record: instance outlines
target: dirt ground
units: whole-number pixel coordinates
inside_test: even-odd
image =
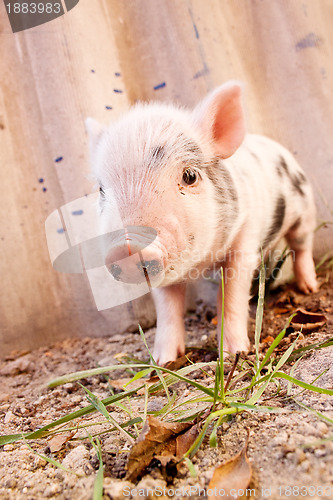
[[[135,498],[143,495],[143,489],[156,490],[156,496],[203,498],[215,467],[238,452],[242,448],[249,428],[248,457],[254,471],[247,497],[278,499],[296,497],[333,498],[333,425],[300,407],[291,399],[285,397],[286,384],[282,383],[282,392],[265,404],[281,408],[281,413],[239,413],[218,429],[218,448],[210,448],[207,438],[193,459],[198,475],[192,478],[185,463],[170,483],[158,468],[153,469],[136,485],[125,480],[126,464],[130,446],[118,432],[100,434],[104,465],[104,499]],[[88,404],[83,390],[77,383],[69,383],[50,390],[45,386],[51,379],[68,373],[117,363],[115,356],[121,353],[147,361],[147,353],[140,337],[136,332],[105,338],[72,339],[27,353],[15,353],[0,364],[0,435],[32,431]],[[51,452],[48,439],[29,441],[32,448],[40,454],[52,457],[80,475],[69,474],[47,462],[29,449],[23,441],[5,445],[0,448],[0,498],[4,500],[28,500],[48,498],[61,499],[92,499],[93,485],[99,463],[96,452],[81,429],[57,451]],[[289,286],[268,298],[265,309],[261,348],[265,349],[282,328],[290,314],[298,307],[325,315],[328,323],[317,331],[299,336],[297,348],[333,337],[333,278],[326,273],[322,273],[320,291],[312,296],[303,296]],[[333,388],[333,345],[306,354],[296,368],[293,376],[310,384],[323,372],[314,384],[324,388]],[[206,346],[201,361],[216,359],[216,354],[210,350],[214,328],[214,308],[198,304],[196,311],[186,316],[187,346]],[[293,387],[292,392],[298,400],[333,420],[333,397]],[[100,375],[85,380],[84,385],[101,398],[110,396],[109,386],[105,377]],[[149,398],[148,410],[159,410],[166,402],[160,394]],[[119,423],[128,418],[119,407],[108,408]],[[130,376],[123,369],[109,375],[114,380]],[[81,420],[90,423],[105,420],[95,413]],[[179,384],[183,398],[191,397],[191,388]],[[155,328],[146,331],[147,343],[152,347]],[[286,348],[296,336],[292,331],[282,342]],[[134,398],[132,410],[135,417],[141,409]],[[251,306],[251,330],[254,330],[255,306]],[[93,432],[105,430],[105,423],[101,425]],[[289,373],[291,364],[283,369]]]

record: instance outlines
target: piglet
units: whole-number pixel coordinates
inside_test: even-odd
[[[207,274],[208,270],[223,268],[225,285],[224,350],[232,353],[249,350],[249,343],[247,331],[248,307],[252,278],[260,263],[262,249],[265,258],[284,235],[294,256],[294,273],[299,289],[306,293],[318,290],[312,252],[313,233],[316,221],[315,209],[311,187],[303,171],[289,151],[277,143],[263,136],[246,134],[240,83],[231,81],[217,88],[191,111],[176,106],[154,103],[136,105],[120,120],[105,128],[89,117],[86,122],[94,173],[100,187],[100,219],[104,232],[113,231],[112,218],[116,210],[120,215],[124,229],[123,236],[115,238],[105,254],[105,263],[115,279],[127,283],[138,283],[146,279],[152,291],[157,313],[157,328],[153,354],[157,362],[162,365],[185,353],[185,332],[183,318],[186,283],[190,280]],[[221,285],[217,297],[218,320],[217,333],[221,327]]]

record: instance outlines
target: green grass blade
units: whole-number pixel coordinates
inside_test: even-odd
[[[332,257],[332,252],[330,249],[329,251],[325,253],[321,259],[315,267],[315,270],[318,271],[326,262],[328,260]]]
[[[202,363],[198,363],[183,367],[175,372],[162,367],[158,367],[155,369],[168,373],[170,376],[165,377],[164,382],[169,386],[181,380],[191,385],[200,391],[205,393],[213,398],[214,396],[214,390],[207,387],[195,381],[184,376],[202,367],[212,366],[216,366],[216,362],[214,361],[212,362]],[[155,392],[159,390],[163,387],[160,382],[153,385],[149,389],[150,393]]]
[[[102,401],[88,389],[79,383],[79,385],[83,388],[87,395],[87,398],[92,405],[109,421],[114,425],[127,440],[133,445],[134,443],[134,439],[132,435],[127,431],[121,427],[117,421],[110,415],[106,407]]]
[[[291,354],[298,339],[298,336],[295,340],[281,357],[276,366],[273,372],[269,374],[267,379],[263,385],[257,390],[247,402],[249,404],[255,404],[259,399],[263,393],[266,389],[268,385],[274,377],[274,374],[278,372],[279,368],[285,364],[289,358]]]
[[[156,362],[157,361],[155,361],[146,341],[144,333],[140,325],[138,325],[139,329],[140,335],[149,354],[150,359],[151,363],[155,368],[158,366]],[[170,396],[167,385],[164,380],[164,378],[162,374],[157,369],[157,374],[163,387],[167,397],[169,403],[170,399]]]
[[[194,455],[200,447],[203,440],[207,432],[209,424],[213,420],[218,417],[223,416],[234,414],[240,411],[236,408],[223,408],[222,410],[218,410],[210,414],[207,418],[199,435],[196,439],[192,445],[187,451],[184,456],[186,457],[190,457]]]
[[[93,492],[93,500],[102,500],[103,496],[103,486],[104,472],[101,447],[100,440],[96,436],[96,445],[92,435],[86,430],[89,439],[97,454],[99,461],[99,466],[98,471],[95,478]]]
[[[164,407],[157,411],[153,411],[151,412],[147,411],[148,414],[151,414],[157,417],[158,416],[163,416],[167,414],[172,409],[174,404],[177,397],[177,393],[175,391],[172,395],[170,400]]]
[[[300,380],[295,378],[288,375],[283,372],[278,371],[272,374],[267,375],[261,378],[257,383],[258,384],[262,382],[266,381],[270,378],[281,378],[291,382],[296,385],[309,390],[313,392],[321,393],[322,394],[333,395],[333,390],[331,389],[326,389],[306,383]]]
[[[313,412],[318,418],[331,425],[333,425],[333,420],[322,413],[308,406],[294,398],[295,403],[305,410]]]
[[[24,439],[36,439],[44,437],[49,434],[48,430],[94,412],[97,410],[92,404],[81,409],[64,416],[59,419],[44,426],[36,431],[25,433],[23,435]],[[125,398],[129,396],[135,395],[137,391],[144,387],[144,385],[140,386],[140,387],[130,391],[126,391],[102,400],[103,404],[106,406],[110,405]],[[13,434],[15,435],[6,435],[0,436],[0,446],[14,442],[22,439],[22,438],[22,434]]]
[[[313,350],[318,350],[333,345],[333,337],[330,338],[322,342],[315,343],[307,346],[296,349],[295,350],[292,354],[290,358],[290,360],[292,360],[296,359],[300,356],[305,352]]]
[[[218,427],[222,424],[223,419],[225,419],[225,418],[224,414],[222,417],[221,415],[215,423],[212,431],[210,435],[209,440],[210,447],[217,447],[217,431]]]
[[[221,266],[221,294],[222,298],[221,311],[221,323],[220,342],[219,363],[216,369],[219,370],[218,380],[220,385],[220,397],[223,402],[225,398],[224,389],[224,364],[223,349],[224,327],[224,309],[225,304],[224,281],[224,271]],[[215,399],[215,393],[214,395],[214,401]]]
[[[65,467],[59,462],[52,458],[45,455],[39,453],[34,450],[33,449],[26,440],[23,434],[21,434],[21,438],[24,440],[25,444],[33,453],[49,463],[50,463],[56,467],[66,472],[77,476],[78,477],[84,477],[84,475],[77,473],[74,471]]]
[[[99,466],[94,483],[93,494],[93,500],[102,500],[103,496],[103,489],[104,469],[102,455],[101,445],[99,440],[96,436],[97,450],[95,446],[99,460]]]
[[[134,375],[128,382],[124,384],[124,387],[126,387],[135,381],[142,378],[151,373],[155,369],[153,367],[143,370],[141,370]]]
[[[109,371],[128,368],[151,368],[151,365],[147,364],[139,364],[141,365],[129,364],[124,365],[120,364],[117,364],[85,371],[76,372],[60,377],[49,382],[48,387],[52,388],[69,382],[73,382],[81,379],[105,373]],[[188,383],[192,385],[203,392],[204,392],[213,397],[214,395],[214,391],[186,377],[182,376],[182,370],[186,369],[190,370],[185,373],[189,373],[201,367],[208,366],[216,366],[216,362],[199,363],[186,367],[175,372],[164,367],[156,366],[153,368],[157,371],[161,371],[167,373],[173,377]],[[143,385],[133,391],[136,392],[145,385]],[[157,386],[150,386],[150,392],[153,387],[157,387]]]
[[[245,410],[258,412],[271,413],[284,413],[284,410],[278,407],[272,407],[260,405],[255,405],[247,403],[230,402],[230,406],[236,408],[240,410]]]
[[[264,357],[257,370],[255,378],[256,379],[258,375],[264,367],[275,349],[279,344],[284,337],[286,333],[286,328],[288,327],[285,327],[277,336],[272,343],[266,353]]]
[[[133,367],[138,368],[147,369],[152,367],[147,363],[137,364],[131,363],[129,364],[123,364],[111,365],[103,367],[93,368],[95,369],[86,370],[70,373],[52,380],[47,384],[47,388],[53,388],[65,384],[69,382],[74,382],[79,380],[106,373],[110,371],[122,369],[133,368]]]
[[[184,460],[189,470],[191,477],[196,478],[198,475],[198,473],[192,461],[187,457],[185,457]]]
[[[265,284],[265,269],[263,253],[261,249],[261,261],[259,273],[259,283],[258,300],[256,313],[255,332],[255,345],[256,363],[256,367],[259,371],[259,348],[260,338],[262,327],[263,314],[264,306]]]

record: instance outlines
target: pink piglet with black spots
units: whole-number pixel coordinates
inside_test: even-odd
[[[116,280],[126,283],[137,283],[147,279],[152,289],[157,315],[157,328],[153,354],[156,361],[162,365],[185,353],[185,332],[183,319],[186,283],[208,269],[224,267],[225,288],[224,350],[232,353],[249,350],[249,342],[247,328],[250,291],[253,276],[260,263],[261,249],[266,256],[282,237],[286,238],[294,257],[294,273],[299,289],[305,293],[316,291],[318,287],[312,254],[313,234],[316,223],[316,214],[311,187],[305,174],[290,152],[279,144],[263,136],[246,134],[240,83],[231,81],[217,88],[192,110],[170,105],[154,103],[136,105],[118,121],[105,128],[91,118],[86,119],[94,174],[100,186],[100,219],[104,232],[113,231],[112,219],[115,209],[120,215],[124,229],[123,238],[115,239],[105,255],[105,263]],[[221,327],[221,285],[217,297],[218,313],[218,333]],[[154,230],[153,238],[149,228]]]

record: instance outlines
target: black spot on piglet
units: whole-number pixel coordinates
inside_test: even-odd
[[[285,214],[286,204],[284,197],[281,195],[278,199],[275,209],[271,226],[264,240],[263,244],[263,248],[266,248],[269,244],[279,232],[283,224]]]
[[[153,159],[159,161],[163,159],[165,155],[165,148],[162,146],[156,146],[152,151],[152,155]]]
[[[295,192],[296,191],[302,196],[306,196],[302,188],[303,184],[307,183],[307,179],[305,175],[302,171],[298,171],[294,172],[289,170],[288,165],[284,158],[280,155],[279,161],[277,165],[277,172],[280,178],[284,176],[282,175],[286,175],[289,179]]]

